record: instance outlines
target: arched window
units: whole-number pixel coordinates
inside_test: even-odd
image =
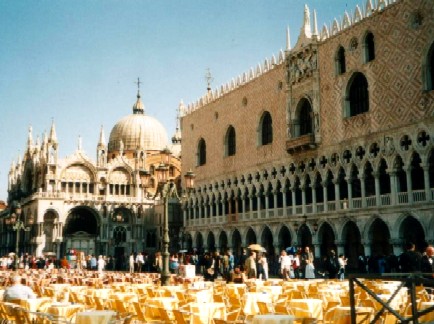
[[[273,139],[273,135],[272,120],[271,116],[269,112],[264,112],[263,117],[262,115],[260,126],[261,135],[260,137],[261,141],[260,145],[266,145],[272,143]]]
[[[349,84],[348,96],[347,105],[347,116],[350,117],[358,115],[369,111],[369,102],[368,83],[365,77],[362,73],[357,72],[352,78]]]
[[[338,75],[346,72],[345,52],[345,49],[341,46],[338,50],[337,54],[336,55],[336,71]]]
[[[426,90],[430,91],[434,89],[434,42],[429,49],[428,54],[426,62]]]
[[[299,116],[299,127],[300,125],[299,136],[300,136],[313,133],[312,132],[312,109],[310,103],[307,99],[303,99],[300,103]]]
[[[198,145],[198,165],[201,166],[206,164],[206,144],[204,139],[202,138],[201,138]]]
[[[365,56],[365,61],[366,63],[371,61],[375,59],[375,50],[374,35],[370,32],[366,35],[364,44]]]
[[[234,156],[236,152],[236,134],[235,130],[233,126],[229,126],[229,127],[226,133],[225,142],[225,150],[226,156]]]

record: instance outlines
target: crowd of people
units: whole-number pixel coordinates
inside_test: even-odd
[[[214,252],[199,253],[195,251],[170,254],[169,269],[171,273],[177,274],[181,265],[195,265],[196,274],[202,274],[205,280],[213,280],[220,277],[230,280],[241,280],[255,278],[266,280],[269,276],[285,278],[308,279],[319,278],[317,277],[344,279],[347,266],[347,258],[342,254],[337,255],[334,250],[330,250],[327,256],[321,259],[315,259],[314,255],[308,246],[299,249],[294,248],[282,250],[278,256],[268,256],[265,250],[242,249],[241,255],[235,256],[230,249],[224,253]],[[162,256],[159,251],[154,254],[142,253],[131,253],[129,257],[121,256],[117,258],[106,256],[84,255],[81,251],[68,252],[63,258],[58,259],[54,256],[36,257],[26,254],[20,257],[18,264],[20,268],[44,269],[57,268],[71,269],[72,268],[93,270],[97,271],[110,270],[136,272],[160,272],[163,265]],[[424,253],[417,252],[413,243],[406,244],[404,253],[398,257],[380,258],[371,258],[359,257],[357,269],[350,269],[354,272],[360,273],[411,272],[420,271],[426,273],[433,273],[434,247],[428,246]],[[0,265],[2,269],[14,269],[16,262],[14,255],[0,257]]]

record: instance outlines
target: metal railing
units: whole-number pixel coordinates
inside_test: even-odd
[[[381,309],[377,310],[374,317],[370,323],[378,323],[380,318],[385,311],[387,311],[395,316],[400,323],[410,323],[419,324],[419,318],[431,312],[434,312],[434,305],[421,310],[417,309],[416,290],[416,285],[421,285],[430,287],[434,287],[434,280],[432,273],[386,273],[381,275],[375,274],[371,275],[367,274],[349,274],[349,291],[351,311],[351,324],[356,324],[356,313],[355,286],[356,285],[362,289],[371,297],[382,306]],[[391,295],[387,301],[382,300],[382,299],[362,281],[368,279],[377,280],[375,279],[400,281],[401,283]],[[389,305],[403,287],[407,287],[409,291],[411,307],[411,315],[407,316],[399,312]]]

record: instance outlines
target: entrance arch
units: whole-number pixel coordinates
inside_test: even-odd
[[[78,250],[85,253],[86,255],[93,254],[97,255],[96,246],[96,241],[99,234],[99,220],[97,214],[90,208],[84,206],[80,206],[72,209],[66,219],[63,232],[64,242],[64,251],[61,251],[63,256],[67,250],[71,249]]]
[[[222,231],[219,236],[219,245],[220,251],[221,253],[225,253],[227,251],[228,247],[228,240],[227,235],[225,231]]]
[[[407,216],[402,222],[400,226],[399,232],[401,240],[405,243],[410,241],[416,245],[416,249],[420,252],[424,252],[427,245],[425,238],[425,234],[422,226],[416,218],[412,216]]]
[[[213,252],[216,250],[215,243],[215,237],[213,232],[209,232],[208,234],[207,241],[207,245],[208,251]]]
[[[274,252],[273,241],[273,236],[269,227],[265,227],[262,233],[261,238],[261,246],[263,246],[266,250],[266,251],[270,257],[271,256],[275,254]]]
[[[285,250],[287,248],[292,246],[292,237],[290,232],[287,226],[282,226],[282,227],[279,232],[278,237],[279,247],[278,245],[279,251]]]
[[[358,257],[364,255],[364,251],[363,246],[361,242],[361,235],[359,230],[355,222],[350,221],[345,224],[343,231],[344,249],[345,256],[347,259],[347,267],[350,269],[358,269]]]
[[[241,235],[239,231],[237,230],[235,230],[232,235],[232,245],[233,255],[238,258],[242,253],[242,244]]]
[[[332,228],[329,223],[325,222],[321,226],[318,232],[319,243],[320,242],[321,242],[320,249],[320,256],[316,256],[316,257],[320,257],[321,259],[328,256],[331,250],[332,250],[336,251],[335,236],[334,232]]]
[[[381,218],[377,218],[372,224],[369,231],[369,238],[371,242],[371,257],[377,257],[386,256],[392,253],[392,247],[390,243],[390,232],[388,227],[385,222]]]

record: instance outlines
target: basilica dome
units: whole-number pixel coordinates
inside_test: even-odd
[[[123,150],[125,152],[139,149],[150,150],[162,150],[168,146],[168,137],[165,129],[161,123],[156,119],[150,116],[145,115],[144,110],[144,106],[140,98],[140,94],[138,94],[136,103],[133,106],[133,114],[124,117],[118,121],[111,131],[109,139],[108,150],[110,152]]]

